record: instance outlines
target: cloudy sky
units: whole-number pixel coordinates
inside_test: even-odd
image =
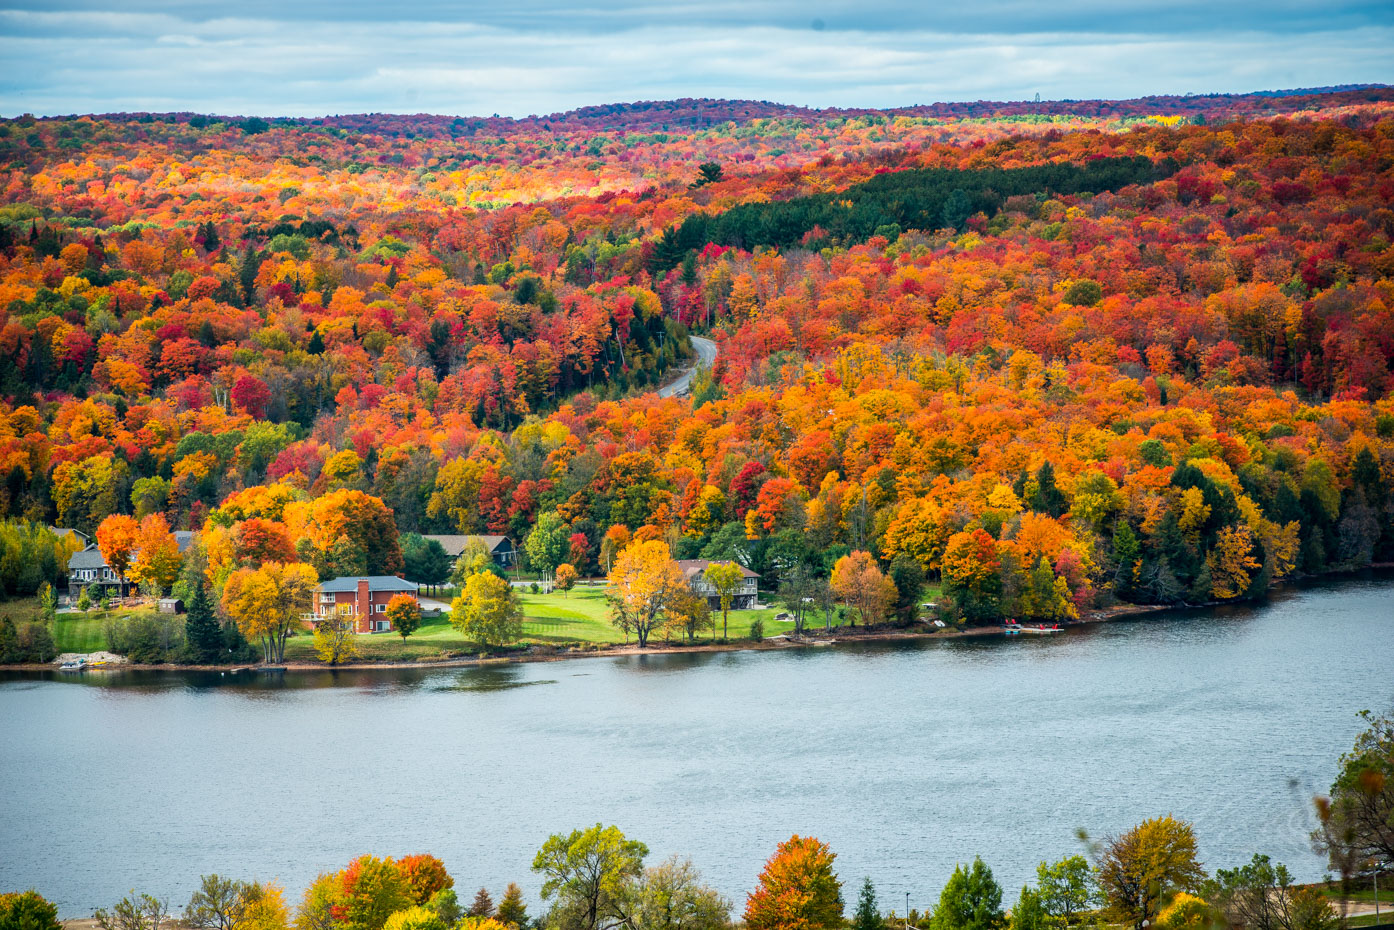
[[[685,97],[751,98],[814,106],[894,106],[964,99],[1121,98],[1156,93],[1243,91],[1356,83],[1394,83],[1394,2],[1387,0],[864,0],[852,3],[823,0],[619,0],[606,4],[549,0],[496,0],[486,3],[423,0],[0,0],[0,115],[189,110],[232,115],[319,115],[378,111],[523,116],[610,102]]]

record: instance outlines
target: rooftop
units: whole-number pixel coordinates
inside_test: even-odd
[[[417,584],[395,576],[344,576],[320,583],[316,589],[322,593],[349,593],[356,592],[360,581],[367,580],[370,591],[391,591],[416,592],[418,588]]]

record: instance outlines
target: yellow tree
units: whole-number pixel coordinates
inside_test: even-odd
[[[177,581],[182,564],[182,559],[177,542],[163,514],[156,513],[145,517],[140,523],[137,535],[136,551],[130,569],[131,578],[139,584],[147,585],[156,589],[157,594],[161,594]]]
[[[1196,855],[1196,841],[1191,824],[1166,815],[1148,820],[1104,844],[1098,864],[1098,883],[1106,898],[1114,919],[1138,930],[1155,923],[1163,905],[1176,891],[1195,891],[1205,877]]]
[[[1242,595],[1248,588],[1254,571],[1261,567],[1253,555],[1253,543],[1251,531],[1246,524],[1236,526],[1223,528],[1218,534],[1215,546],[1207,558],[1207,562],[1212,580],[1211,593],[1219,599],[1231,599]]]
[[[290,631],[299,625],[301,616],[308,611],[317,577],[313,568],[302,563],[288,564],[269,562],[256,569],[242,569],[232,573],[225,584],[221,604],[224,611],[236,624],[245,637],[260,639],[266,663],[283,662],[285,641]]]
[[[105,518],[96,530],[97,545],[107,565],[121,580],[125,579],[130,566],[132,555],[138,545],[139,525],[133,517],[114,514]]]
[[[657,539],[632,544],[618,555],[609,577],[615,602],[616,625],[624,624],[636,634],[640,647],[646,647],[650,633],[659,624],[662,614],[686,583],[681,569],[671,557],[666,544]]]
[[[347,605],[339,605],[338,612],[316,623],[313,637],[316,654],[321,661],[331,665],[335,665],[359,654],[355,633],[355,621],[352,615],[352,608]]]
[[[882,547],[885,556],[889,559],[901,554],[913,557],[926,572],[938,573],[947,543],[954,530],[951,517],[945,510],[928,500],[921,499],[907,502],[901,506],[887,528]]]
[[[522,634],[522,614],[516,593],[506,580],[490,572],[480,572],[471,575],[466,579],[462,593],[452,601],[450,623],[466,637],[486,647],[505,644],[517,640]]]
[[[897,590],[893,582],[886,578],[868,552],[858,551],[842,557],[835,564],[830,581],[832,589],[836,596],[857,610],[864,623],[869,624],[877,622],[883,618],[888,607],[895,601]]]
[[[717,594],[722,612],[723,639],[727,638],[729,611],[735,594],[739,589],[743,579],[743,573],[734,561],[710,565],[703,574]]]

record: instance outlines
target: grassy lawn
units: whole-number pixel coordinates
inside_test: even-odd
[[[145,614],[153,614],[157,612],[154,606],[134,608],[102,610],[93,609],[85,613],[70,612],[58,614],[54,630],[54,641],[59,653],[73,652],[84,653],[107,650],[105,626],[108,619],[117,619]]]
[[[623,644],[625,635],[611,624],[603,587],[582,585],[566,593],[534,594],[522,589],[518,592],[524,615],[522,645]],[[455,654],[472,654],[478,651],[477,645],[461,636],[449,623],[446,616],[425,615],[422,627],[404,642],[400,636],[391,633],[359,634],[357,638],[361,661],[413,661]],[[748,640],[752,620],[762,619],[765,637],[793,632],[793,623],[773,620],[781,608],[770,607],[759,610],[731,610],[727,626],[730,641]],[[303,633],[286,641],[286,661],[315,661],[313,637]],[[814,613],[807,622],[805,630],[814,635],[825,628],[822,613]],[[833,627],[847,625],[847,618],[834,614]],[[653,645],[668,643],[660,633],[650,638]],[[925,592],[925,601],[938,598],[938,590]],[[714,610],[718,636],[721,632],[721,614]],[[711,641],[712,631],[704,631],[698,642]],[[676,644],[682,640],[675,631],[670,640]]]

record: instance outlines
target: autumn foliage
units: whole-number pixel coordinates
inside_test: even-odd
[[[260,133],[212,117],[91,117],[0,121],[8,156],[0,204],[0,517],[95,531],[112,567],[131,568],[139,517],[197,533],[216,598],[237,573],[299,563],[317,578],[403,571],[399,532],[507,535],[520,544],[543,522],[547,563],[607,574],[633,545],[660,541],[674,557],[740,562],[770,590],[796,565],[824,578],[857,552],[885,576],[898,556],[947,591],[955,614],[982,623],[1013,615],[1065,619],[1117,602],[1192,603],[1260,596],[1282,578],[1394,558],[1394,179],[1394,102],[1386,90],[1311,95],[1174,98],[1048,105],[962,104],[834,113],[754,104],[689,101],[594,109],[521,122],[389,116],[275,121]],[[649,390],[689,357],[694,333],[714,340],[720,353],[686,398],[660,398]],[[925,193],[910,225],[865,222],[901,187]],[[782,222],[806,208],[850,217],[793,234],[748,226],[752,216]],[[843,589],[860,617],[884,614],[872,585]],[[1039,177],[1025,192],[993,195],[991,181]],[[166,588],[173,576],[151,559],[152,582]]]
[[[843,926],[843,903],[840,883],[833,869],[834,855],[826,844],[814,838],[795,835],[780,845],[761,873],[756,890],[748,895],[744,918],[750,930],[817,930]]]

